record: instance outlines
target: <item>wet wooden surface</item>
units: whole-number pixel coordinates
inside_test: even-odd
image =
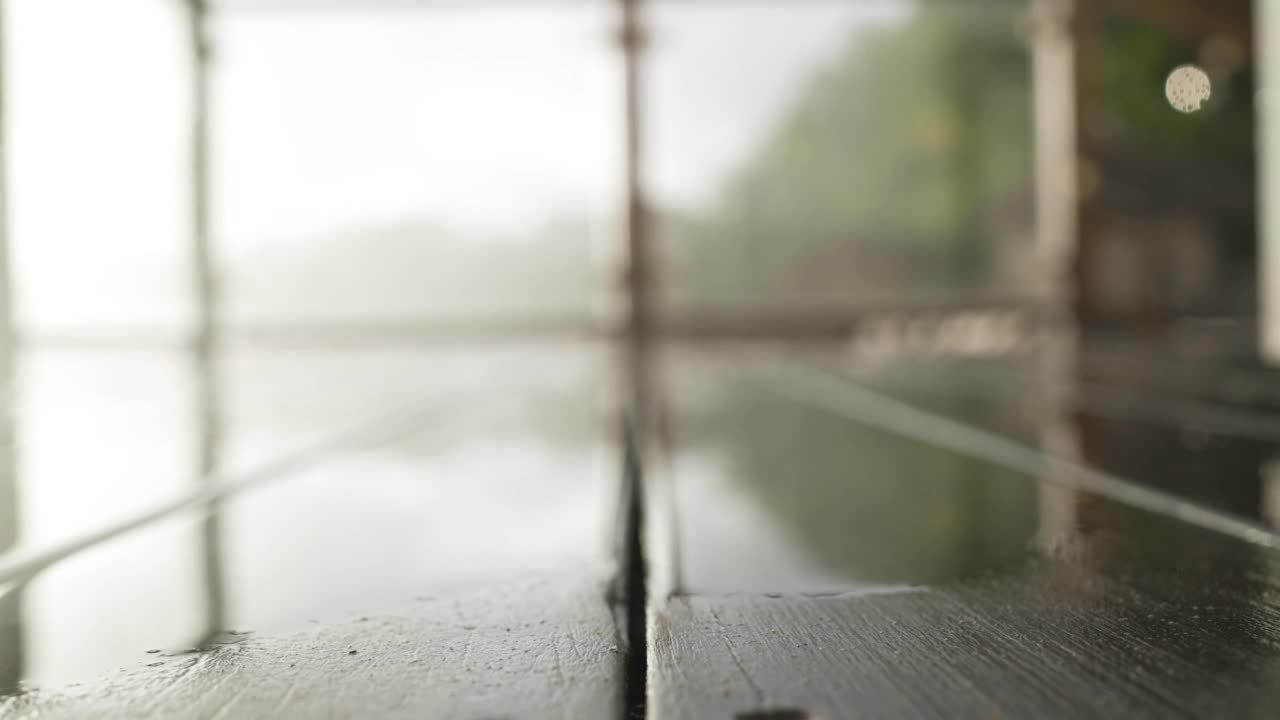
[[[654,718],[1057,717],[1270,717],[1280,699],[1280,544],[1269,526],[1268,458],[1275,445],[1252,437],[1243,447],[1228,429],[1207,429],[1192,415],[1159,418],[1163,433],[1039,393],[1048,377],[1034,375],[1021,385],[1005,366],[985,388],[968,394],[954,375],[942,383],[916,365],[914,374],[890,363],[872,372],[852,372],[846,359],[829,357],[817,366],[828,381],[808,396],[735,353],[678,354],[667,363],[668,443],[651,520],[655,566],[666,578],[649,609],[649,710]],[[903,399],[1063,462],[1044,462],[1038,474],[950,446],[932,427],[860,421],[856,412],[845,412],[855,392]],[[1126,485],[1092,487],[1069,470],[1077,465],[1112,469],[1102,480]],[[1123,502],[1127,486],[1156,494],[1155,510]],[[814,359],[792,357],[779,365],[811,378]],[[1189,504],[1209,513],[1177,519]],[[1152,402],[1177,400],[1167,392]],[[1233,457],[1230,447],[1252,448]]]
[[[733,717],[754,712],[797,710],[815,718],[898,717],[1272,717],[1275,705],[1277,613],[1268,605],[1233,602],[1197,587],[1173,601],[1100,572],[1078,577],[1061,568],[1032,576],[962,583],[932,590],[891,595],[811,597],[786,592],[777,596],[677,596],[655,611],[652,624],[653,718]]]
[[[831,349],[778,351],[753,347],[671,350],[660,368],[663,413],[646,466],[648,563],[647,711],[653,718],[1036,717],[1263,717],[1280,701],[1280,546],[1271,377],[1241,370],[1229,384],[1106,374],[1044,356],[908,359],[870,364]],[[616,412],[600,399],[612,379],[604,353],[563,346],[335,360],[329,365],[292,356],[257,359],[231,415],[230,457],[249,468],[271,459],[273,450],[328,427],[333,418],[380,407],[355,385],[416,377],[431,406],[414,424],[366,446],[324,456],[296,473],[166,517],[86,548],[14,583],[0,599],[0,667],[9,686],[0,706],[5,717],[307,717],[605,718],[625,716],[625,684],[638,665],[627,653],[626,609],[618,592],[622,491]],[[307,394],[318,385],[345,388],[346,400]],[[270,396],[292,381],[301,396]]]
[[[605,583],[589,579],[601,575],[598,567],[567,575],[461,593],[446,593],[349,621],[324,623],[299,632],[228,636],[204,651],[167,656],[80,686],[15,695],[0,701],[0,713],[14,718],[435,718],[612,718],[621,715],[623,638],[615,629]]]
[[[237,468],[286,468],[216,500],[199,502],[50,562],[28,579],[1,561],[3,605],[0,670],[5,686],[0,712],[5,717],[38,718],[585,718],[621,716],[626,637],[618,581],[622,486],[611,365],[603,345],[549,344],[320,354],[252,352],[230,359],[227,462]],[[84,479],[142,493],[140,508],[165,496],[154,484],[104,470]],[[137,434],[178,445],[202,427],[196,422],[144,422]],[[378,433],[357,433],[360,443],[331,443],[330,429],[370,415]],[[146,396],[150,364],[142,363],[130,391],[115,389],[124,400]],[[89,516],[82,532],[129,517],[106,507]],[[418,408],[392,423],[375,421],[387,407]],[[109,371],[119,384],[128,379],[128,360],[113,358]],[[298,445],[317,448],[280,464],[276,455]],[[36,543],[20,552],[24,559],[45,557]],[[78,372],[99,372],[87,359]]]

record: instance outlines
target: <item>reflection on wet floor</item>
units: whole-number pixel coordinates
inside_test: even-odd
[[[696,593],[787,592],[821,593],[881,589],[945,581],[1019,563],[1027,556],[1037,529],[1038,496],[1035,484],[1019,474],[915,441],[859,425],[820,409],[810,408],[762,390],[713,365],[670,367],[674,382],[703,392],[671,392],[672,434],[677,444],[672,471],[679,542],[680,591]]]
[[[99,524],[140,511],[169,496],[188,491],[197,468],[194,461],[198,437],[190,387],[193,380],[185,353],[145,351],[75,352],[37,349],[19,353],[12,403],[16,448],[18,541],[24,546],[42,546],[67,540]]]
[[[59,686],[90,679],[120,667],[163,662],[201,645],[240,642],[240,632],[271,633],[365,616],[455,590],[607,562],[618,475],[613,419],[605,405],[612,380],[605,346],[561,345],[328,352],[236,349],[222,359],[222,463],[233,470],[250,469],[408,398],[430,406],[421,423],[375,447],[347,452],[218,504],[216,534],[200,512],[182,513],[69,557],[0,596],[0,668],[9,687]],[[661,368],[672,455],[680,592],[695,594],[882,593],[954,592],[995,583],[1008,598],[1057,587],[1086,605],[1121,577],[1128,591],[1158,596],[1177,591],[1201,604],[1233,608],[1270,583],[1272,559],[1260,549],[1061,484],[865,424],[778,394],[732,370],[748,352],[683,349],[668,353]],[[1267,410],[1227,402],[1203,388],[1181,395],[1137,386],[1117,405],[1114,377],[1099,379],[1035,353],[963,360],[913,357],[871,368],[834,349],[797,353],[841,382],[853,382],[1026,444],[1247,518],[1272,518],[1277,500],[1262,474],[1278,442],[1266,439]],[[181,352],[41,353],[25,354],[16,393],[17,485],[10,499],[21,548],[59,541],[198,486],[195,469],[201,425]],[[1204,423],[1204,413],[1159,413],[1184,401],[1249,415],[1256,433]],[[1215,585],[1191,592],[1190,581]]]
[[[664,358],[670,446],[668,485],[674,500],[676,595],[655,611],[650,672],[662,715],[700,717],[704,707],[803,707],[814,716],[840,717],[852,706],[886,716],[1268,717],[1274,704],[1279,620],[1274,601],[1280,581],[1276,536],[1221,532],[1101,496],[1036,454],[1041,449],[1078,462],[1118,464],[1130,455],[1138,486],[1193,498],[1214,497],[1193,485],[1218,486],[1244,510],[1259,484],[1257,455],[1238,459],[1192,447],[1201,464],[1182,468],[1186,454],[1155,462],[1161,442],[1177,441],[1166,422],[1095,424],[1043,377],[1043,358],[1028,358],[1023,375],[975,359],[962,371],[941,358],[908,358],[874,369],[849,367],[839,354],[823,363],[812,354],[736,347],[727,352],[674,349]],[[999,462],[973,442],[965,454],[946,444],[938,428],[957,425],[1009,445],[1013,437],[1037,462]],[[904,404],[930,409],[941,423],[888,421],[886,409]],[[973,385],[972,376],[989,372],[1001,381]],[[813,379],[802,394],[798,378]]]
[[[1271,399],[1280,388],[1280,376],[1231,358],[1188,358],[1165,346],[1082,341],[1079,347],[1055,348],[983,358],[909,357],[871,365],[832,351],[806,354],[806,360],[915,406],[979,427],[1067,459],[1260,523],[1270,523],[1263,501],[1263,467],[1280,453],[1280,415]]]
[[[607,563],[617,492],[608,356],[603,345],[554,345],[357,351],[234,351],[226,360],[224,427],[226,463],[234,470],[248,470],[396,405],[422,404],[420,423],[374,447],[346,452],[217,503],[215,535],[202,511],[180,513],[62,560],[0,596],[0,664],[7,687],[57,686],[92,679],[114,669],[165,659],[203,645],[239,642],[242,632],[278,632],[400,608],[420,598],[530,576]],[[181,353],[72,353],[32,354],[18,389],[24,411],[15,414],[22,438],[18,496],[22,544],[27,550],[95,529],[197,486],[195,440],[202,430],[199,412],[180,412],[191,396]],[[77,410],[77,422],[62,422]]]
[[[1076,548],[1075,535],[1087,529],[1142,535],[1146,514],[1089,493],[912,438],[889,432],[773,392],[739,372],[745,351],[726,352],[671,351],[665,365],[674,449],[672,479],[679,549],[679,591],[697,594],[773,592],[823,593],[945,583],[996,573],[1019,573],[1050,555]],[[1208,431],[1184,415],[1104,412],[1087,403],[1091,381],[1070,376],[1053,378],[1045,357],[1027,354],[984,359],[908,358],[876,367],[858,366],[834,348],[783,354],[860,385],[1046,453],[1250,520],[1267,518],[1262,467],[1277,445],[1236,433]],[[1148,393],[1147,406],[1178,399],[1171,393]],[[1273,422],[1262,410],[1236,407],[1262,423]],[[1112,517],[1126,517],[1134,526],[1109,527]],[[1133,545],[1151,544],[1140,536]]]

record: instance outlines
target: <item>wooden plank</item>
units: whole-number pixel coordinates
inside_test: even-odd
[[[236,355],[228,365],[235,412],[226,415],[231,466],[263,462],[263,452],[315,432],[355,407],[386,402],[386,388],[427,396],[426,408],[399,418],[394,432],[278,464],[293,471],[287,478],[264,475],[215,498],[186,504],[74,548],[21,566],[39,573],[23,585],[28,613],[1,628],[24,640],[24,684],[0,694],[0,715],[22,717],[495,717],[573,718],[621,716],[626,636],[617,588],[621,473],[613,410],[600,402],[611,377],[601,346],[540,346],[312,356],[307,352]],[[209,587],[198,562],[211,551],[221,555],[220,587]],[[205,514],[216,510],[223,534],[218,547],[205,547]],[[226,624],[210,633],[208,608],[221,602]]]
[[[604,586],[574,573],[563,578],[551,578],[468,593],[439,595],[396,610],[378,612],[352,622],[327,624],[310,631],[238,638],[203,652],[167,657],[80,687],[15,695],[0,702],[5,717],[78,718],[182,717],[187,718],[467,718],[503,717],[576,719],[620,717],[622,662],[621,636],[615,632]]]
[[[688,357],[668,363],[671,452],[668,458],[676,576],[669,593],[654,596],[649,612],[649,708],[654,718],[1039,717],[1268,716],[1280,693],[1268,679],[1280,661],[1280,557],[1273,532],[1249,529],[1235,534],[1190,524],[1155,510],[1132,507],[1055,476],[1051,463],[1035,477],[852,420],[824,409],[755,388],[717,363]],[[1248,471],[1222,463],[1226,476]]]
[[[692,596],[674,598],[651,614],[652,709],[654,718],[744,717],[741,713],[794,710],[813,718],[880,717],[1268,717],[1280,693],[1263,679],[1276,666],[1280,618],[1259,587],[1235,595],[1202,583],[1221,579],[1210,571],[1181,583],[1167,577],[1142,590],[1087,563],[1058,561],[1026,574],[895,595],[830,597]]]

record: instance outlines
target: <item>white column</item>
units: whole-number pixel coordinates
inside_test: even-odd
[[[1034,87],[1033,96],[1035,129],[1037,255],[1044,300],[1065,301],[1070,279],[1070,265],[1076,242],[1077,193],[1076,168],[1077,159],[1075,58],[1072,26],[1073,4],[1070,0],[1038,0],[1034,7],[1032,54]]]

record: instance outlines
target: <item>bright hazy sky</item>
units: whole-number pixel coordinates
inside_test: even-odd
[[[283,240],[296,242],[317,231],[405,220],[426,220],[485,238],[509,237],[559,211],[609,217],[619,193],[621,133],[619,65],[607,39],[617,19],[612,5],[556,4],[521,8],[507,3],[485,8],[310,17],[230,16],[217,24],[215,228],[219,250],[225,258],[246,257]],[[189,209],[187,176],[188,78],[187,31],[179,0],[12,0],[7,20],[13,217],[21,310],[30,321],[68,323],[105,314],[163,323],[181,315]],[[860,24],[892,22],[904,16],[904,2],[783,2],[779,6],[675,3],[654,7],[648,118],[649,175],[659,203],[689,206],[705,201],[766,133],[811,74],[831,59]],[[168,287],[173,303],[155,303],[155,287]]]

